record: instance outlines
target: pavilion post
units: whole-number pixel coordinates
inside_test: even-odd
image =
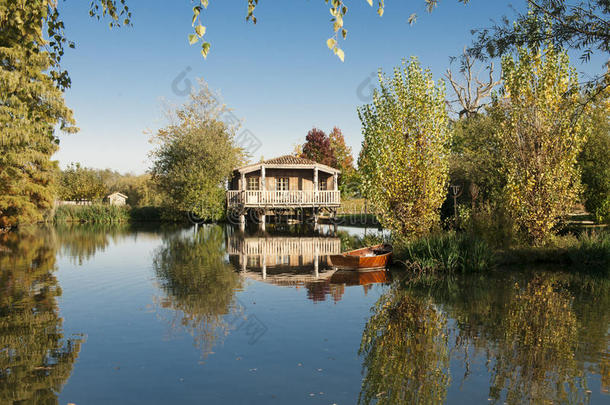
[[[319,188],[318,175],[318,168],[316,167],[314,167],[314,185],[313,183],[314,191],[314,197],[313,201],[314,207],[318,200],[318,192]]]
[[[260,190],[261,190],[259,203],[263,203],[265,202],[265,198],[266,182],[266,170],[264,165],[261,165],[261,179]]]

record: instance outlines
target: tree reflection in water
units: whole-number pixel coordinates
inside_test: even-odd
[[[57,396],[70,375],[80,349],[81,339],[64,339],[56,297],[61,296],[61,290],[53,273],[55,269],[56,246],[51,233],[43,229],[39,229],[26,232],[16,232],[0,235],[0,346],[0,403],[47,404],[58,403]]]
[[[424,299],[413,296],[410,292],[397,288],[393,288],[381,296],[374,309],[374,313],[365,326],[360,349],[360,353],[364,358],[363,366],[365,375],[358,403],[396,404],[437,403],[444,402],[450,380],[449,369],[449,356],[447,318],[433,303],[431,299]]]
[[[164,291],[167,295],[159,301],[160,306],[173,310],[169,323],[173,331],[186,330],[193,336],[195,344],[202,352],[204,357],[210,353],[215,343],[229,333],[232,326],[232,321],[243,315],[241,306],[236,302],[235,293],[242,287],[241,279],[226,259],[226,249],[224,245],[223,229],[216,225],[203,226],[197,233],[183,233],[166,236],[162,246],[155,253],[153,259],[153,267]]]
[[[455,367],[461,359],[465,373],[461,384],[468,380],[473,357],[483,358],[490,374],[489,399],[492,403],[521,404],[556,403],[577,404],[588,403],[590,395],[587,379],[594,374],[600,375],[602,392],[608,393],[610,378],[610,333],[610,280],[559,272],[538,271],[528,272],[510,271],[485,275],[418,279],[396,284],[379,300],[363,333],[361,353],[364,357],[365,376],[360,397],[361,403],[443,403],[449,378],[447,367],[450,357]],[[451,330],[446,329],[446,319],[453,319]],[[447,334],[455,337],[453,344],[447,344]]]
[[[69,224],[58,224],[48,230],[57,243],[61,256],[65,256],[69,257],[72,263],[80,265],[94,258],[96,254],[103,252],[112,244],[127,238],[134,240],[148,237],[154,240],[161,234],[163,236],[173,233],[178,230],[183,228],[176,225],[165,226],[161,227],[157,224],[153,224],[141,223],[137,224],[121,223],[89,223],[85,224],[77,223]]]
[[[584,373],[577,365],[574,355],[577,343],[577,319],[571,308],[572,297],[550,278],[537,276],[522,289],[515,285],[515,293],[509,304],[509,310],[501,325],[504,332],[503,340],[499,341],[494,358],[490,395],[497,403],[501,400],[510,403],[542,403],[550,401],[554,403],[584,403],[584,398],[578,396],[584,394],[582,385]],[[505,390],[505,400],[500,397]]]

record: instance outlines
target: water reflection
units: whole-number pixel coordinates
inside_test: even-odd
[[[46,230],[38,230],[0,235],[0,340],[1,344],[0,359],[0,403],[43,403],[47,404],[58,403],[57,396],[70,375],[79,352],[81,344],[81,338],[64,339],[57,301],[57,297],[61,295],[61,290],[53,273],[55,269],[56,245],[52,234]]]
[[[81,265],[94,258],[96,254],[106,251],[110,245],[119,243],[123,240],[129,239],[142,241],[146,240],[155,241],[160,237],[166,237],[186,228],[178,225],[162,226],[144,223],[137,224],[119,223],[82,224],[77,223],[59,224],[47,230],[58,247],[60,255],[69,257],[72,263]]]
[[[168,320],[172,330],[187,330],[193,337],[196,345],[204,356],[212,352],[213,346],[229,332],[233,325],[225,318],[228,314],[239,318],[242,307],[236,303],[235,296],[236,291],[241,289],[242,281],[240,277],[226,260],[223,228],[218,225],[201,227],[196,233],[182,232],[167,236],[163,241],[163,245],[154,253],[153,268],[166,295],[158,301],[159,306],[173,310]]]
[[[68,294],[60,301],[57,297],[62,293],[56,277],[58,265],[74,268],[56,257],[66,256],[75,264],[90,263],[100,256],[125,254],[125,249],[113,251],[114,246],[125,242],[144,241],[142,253],[153,249],[151,269],[159,285],[141,294],[146,305],[150,293],[156,294],[157,313],[172,333],[190,333],[198,351],[206,355],[219,346],[230,332],[247,334],[227,343],[225,351],[279,353],[302,350],[299,356],[320,351],[319,341],[309,346],[304,338],[297,349],[271,329],[254,352],[244,345],[256,343],[266,329],[256,318],[286,320],[286,328],[297,328],[291,305],[334,328],[328,341],[360,338],[360,347],[347,343],[340,359],[351,370],[362,368],[362,380],[338,369],[323,376],[333,390],[347,392],[348,404],[358,397],[361,404],[423,404],[477,402],[501,404],[592,404],[608,402],[610,386],[610,280],[547,270],[518,271],[514,269],[480,275],[415,279],[401,273],[335,271],[328,266],[327,255],[357,246],[362,240],[340,232],[335,235],[269,228],[269,233],[242,233],[217,225],[194,229],[77,226],[45,228],[0,236],[0,403],[55,403],[76,362],[82,342],[80,337],[65,338],[58,304],[73,296],[86,301],[93,271],[108,273],[108,267],[92,266],[88,272],[77,271],[81,284],[74,279],[64,286],[82,290],[83,294]],[[349,289],[367,292],[375,284],[388,284],[384,289],[375,288],[366,299],[379,299],[369,315],[362,308],[363,294],[354,294],[336,306],[299,305],[298,301],[341,301]],[[307,382],[282,365],[282,358],[259,356],[254,367],[275,366],[274,370],[294,376],[295,386],[286,386],[285,398],[290,398]],[[148,256],[144,256],[141,272],[115,260],[108,260],[112,275],[129,272],[146,284],[150,277]],[[275,308],[273,299],[247,307],[238,300],[241,290],[248,288],[248,305],[260,295],[278,292],[284,304]],[[157,332],[159,321],[135,310],[131,315],[146,334]],[[91,358],[80,357],[79,372],[100,366],[91,360],[100,349],[90,342],[86,345]],[[191,396],[213,388],[220,396],[226,388],[201,385],[183,389]],[[224,368],[225,376],[239,375],[239,369],[217,356],[214,360]],[[173,363],[159,347],[150,350],[161,365]],[[109,275],[107,287],[119,289],[118,283],[136,284],[136,278],[118,279],[114,285]],[[100,333],[102,339],[117,339],[112,326]],[[81,302],[93,316],[99,315],[92,302]],[[186,349],[170,339],[175,353]],[[352,316],[348,322],[336,315],[340,313]],[[285,287],[302,290],[291,295]],[[189,362],[193,355],[189,350],[185,357]],[[191,373],[204,372],[204,365]],[[351,326],[350,337],[343,331]]]
[[[572,296],[557,285],[551,277],[537,276],[523,288],[516,284],[514,294],[509,302],[506,317],[500,326],[504,331],[494,357],[490,394],[491,398],[498,402],[502,399],[503,393],[508,403],[537,403],[548,401],[563,403],[584,403],[585,399],[586,381],[583,382],[584,370],[578,366],[574,355],[577,345],[577,318],[571,307]]]
[[[236,231],[232,228],[227,228],[227,251],[231,262],[244,278],[276,285],[307,289],[307,298],[316,302],[325,301],[329,296],[336,302],[340,301],[345,291],[346,285],[363,285],[366,293],[372,283],[386,283],[389,278],[387,271],[363,273],[344,271],[337,271],[331,267],[328,257],[333,254],[341,253],[345,245],[353,246],[358,244],[360,238],[350,237],[347,233],[313,232],[307,230],[291,228],[251,234]]]
[[[439,310],[430,298],[423,299],[416,297],[409,292],[399,288],[393,288],[381,296],[374,309],[374,314],[368,321],[364,329],[359,354],[363,356],[364,377],[358,403],[365,404],[435,404],[444,402],[450,380],[448,335],[446,314]]]
[[[462,387],[471,377],[472,362],[483,361],[489,375],[488,402],[501,404],[544,403],[589,404],[592,397],[608,395],[610,346],[610,280],[546,271],[523,272],[513,271],[505,273],[500,272],[485,276],[410,280],[395,284],[379,300],[363,332],[360,354],[363,358],[364,379],[359,403],[409,404],[414,403],[441,403],[445,401],[450,380],[448,363],[462,364],[463,376],[457,383]],[[589,385],[599,377],[600,390],[594,393]]]

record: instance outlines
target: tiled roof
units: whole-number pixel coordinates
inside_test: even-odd
[[[285,155],[260,162],[254,163],[234,169],[243,172],[257,170],[263,165],[276,166],[297,166],[299,165],[311,167],[316,167],[329,173],[339,173],[340,171],[331,167],[318,163],[312,160],[291,155]]]
[[[298,157],[291,155],[285,155],[279,157],[267,160],[261,163],[275,165],[313,165],[317,163],[313,161],[308,159]]]

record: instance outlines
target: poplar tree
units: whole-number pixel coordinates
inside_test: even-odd
[[[586,130],[583,126],[577,73],[570,65],[567,53],[549,45],[543,50],[519,49],[517,57],[507,56],[503,58],[502,65],[504,85],[501,97],[495,103],[501,107],[495,110],[502,116],[497,117],[500,124],[499,131],[503,167],[507,178],[505,189],[506,201],[518,227],[525,232],[533,242],[538,244],[544,241],[574,205],[580,192],[580,175],[577,165],[577,159],[585,141]]]
[[[358,111],[364,133],[363,154],[359,160],[362,170],[365,195],[370,199],[383,225],[404,235],[413,234],[423,234],[431,230],[440,220],[440,209],[447,192],[449,168],[448,162],[451,133],[448,127],[448,115],[446,110],[444,82],[434,83],[431,72],[421,68],[416,57],[395,68],[393,77],[384,77],[380,72],[379,79],[380,88],[374,91],[372,104],[361,107]]]

